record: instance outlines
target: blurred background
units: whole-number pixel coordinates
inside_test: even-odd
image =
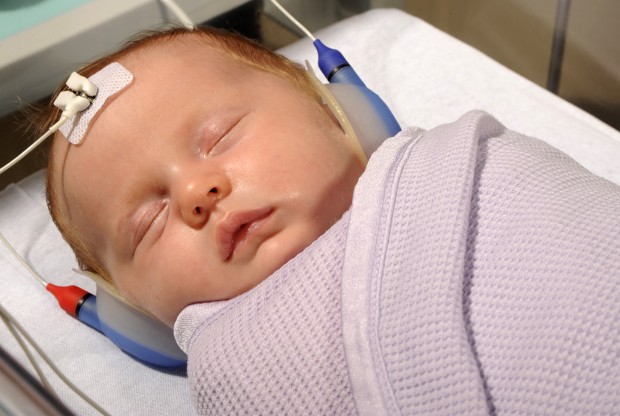
[[[279,0],[287,9],[312,31],[373,8],[386,7],[398,8],[422,19],[479,50],[542,87],[547,88],[620,131],[620,45],[620,1],[616,0],[313,0]],[[1,0],[0,5],[0,83],[6,91],[9,85],[19,91],[20,75],[9,75],[1,70],[12,65],[6,51],[21,50],[25,39],[36,39],[47,34],[54,23],[71,14],[102,3],[102,14],[113,16],[116,28],[125,27],[131,31],[157,23],[156,19],[167,15],[165,8],[153,0],[73,0],[75,10],[51,12],[51,18],[40,17],[31,28],[18,27],[11,32],[15,14],[34,16],[28,8],[52,7],[55,0]],[[200,16],[205,23],[234,30],[256,39],[274,50],[297,40],[303,35],[292,26],[269,1],[253,0],[177,0],[180,6],[191,12],[190,16]],[[0,113],[0,166],[10,160],[35,139],[26,129],[27,121],[17,109],[17,96]],[[0,189],[46,165],[44,147],[0,177]],[[117,32],[117,40],[89,51],[95,57],[124,39],[122,31]],[[25,98],[25,102],[47,102],[47,97],[37,95],[37,99]],[[130,6],[133,1],[136,6],[123,13],[110,9]],[[73,1],[62,0],[65,8]],[[28,67],[37,66],[36,59]]]

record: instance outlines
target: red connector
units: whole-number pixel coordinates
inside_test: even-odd
[[[45,288],[55,296],[61,308],[73,317],[77,318],[77,312],[85,298],[91,295],[90,293],[76,286],[58,286],[48,283]]]

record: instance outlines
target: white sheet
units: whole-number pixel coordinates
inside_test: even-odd
[[[395,10],[375,10],[334,25],[316,34],[328,45],[341,50],[368,85],[388,103],[403,126],[416,125],[426,128],[454,120],[470,109],[477,108],[490,112],[511,129],[538,137],[569,154],[595,173],[620,184],[620,133],[591,116],[503,67],[482,54],[416,18]],[[10,255],[5,248],[0,247],[0,303],[11,311],[76,384],[113,414],[192,414],[186,378],[178,373],[169,374],[152,369],[132,360],[98,334],[72,319],[56,307],[53,300]],[[70,284],[78,281],[85,286],[92,286],[71,271],[76,262],[50,220],[44,203],[42,176],[39,172],[17,185],[11,186],[0,194],[0,230],[37,271],[50,281],[59,284]],[[281,50],[295,60],[316,60],[316,55],[309,40],[303,40]],[[97,414],[51,376],[63,400],[79,415]],[[24,356],[4,327],[0,327],[0,344],[28,368]]]

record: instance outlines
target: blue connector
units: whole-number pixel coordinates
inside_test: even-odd
[[[367,87],[343,55],[337,50],[330,48],[325,45],[317,38],[313,43],[318,53],[318,64],[321,71],[329,82],[334,83],[347,83]]]

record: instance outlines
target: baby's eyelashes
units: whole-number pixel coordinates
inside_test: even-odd
[[[134,234],[133,243],[134,251],[147,239],[151,241],[161,235],[167,219],[169,204],[167,200],[162,200],[149,203],[140,215]]]
[[[242,116],[228,116],[223,118],[216,123],[209,123],[202,130],[197,148],[198,154],[203,158],[205,158],[219,154],[231,147],[230,138],[231,133],[243,118]]]

